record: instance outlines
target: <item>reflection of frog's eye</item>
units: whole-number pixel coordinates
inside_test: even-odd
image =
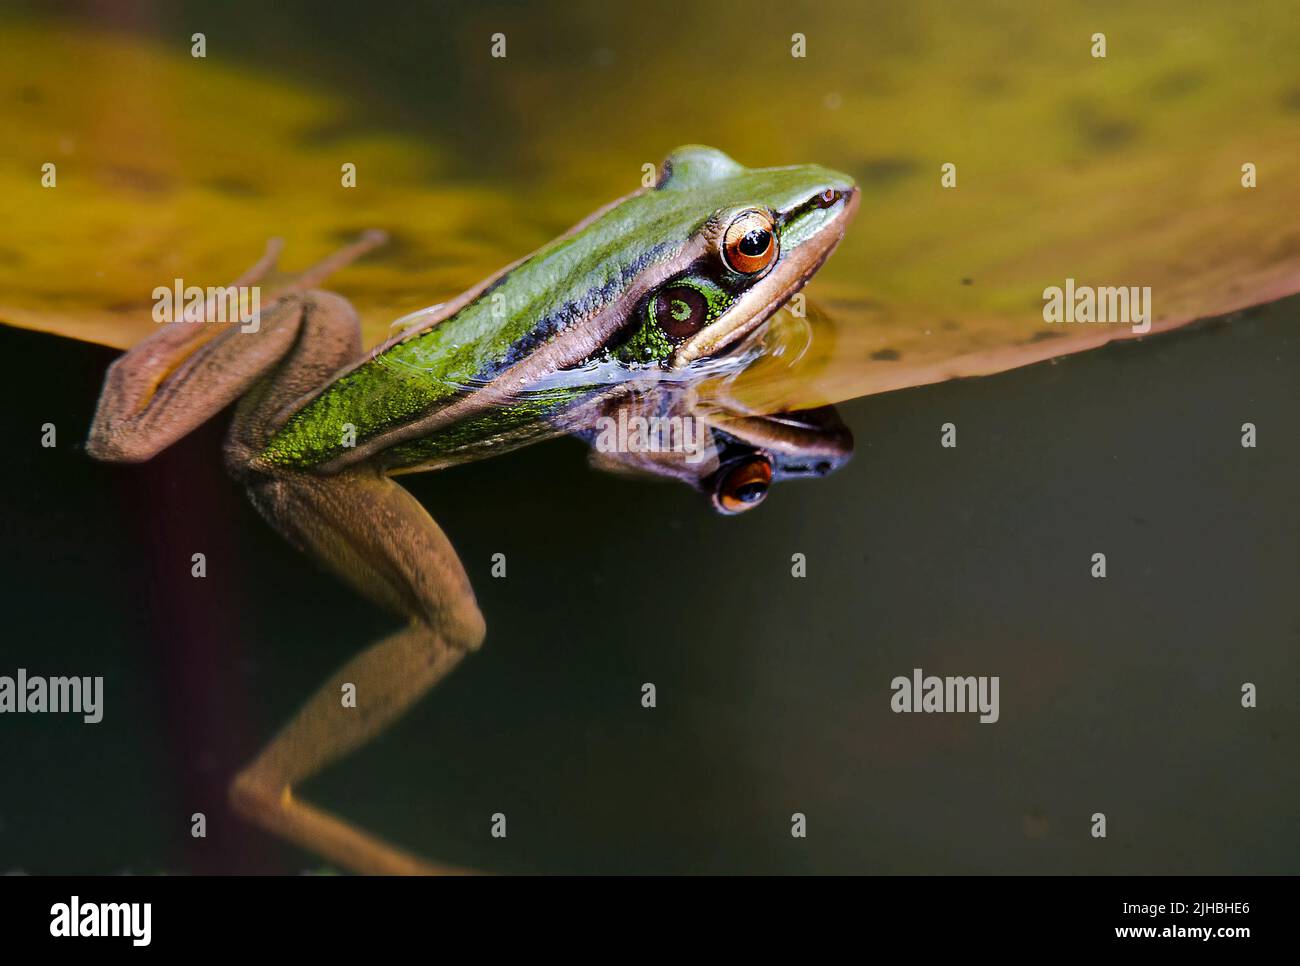
[[[704,294],[694,287],[683,285],[672,285],[661,289],[655,296],[651,304],[652,319],[671,340],[679,340],[694,334],[704,325],[708,314],[708,303]]]
[[[718,475],[714,495],[714,504],[722,513],[735,514],[753,508],[763,501],[766,496],[772,480],[772,464],[768,458],[760,455],[724,467]]]
[[[765,211],[751,210],[743,213],[734,219],[725,231],[722,248],[725,261],[730,268],[739,273],[748,275],[757,273],[767,268],[775,259],[777,252],[777,242],[771,218]]]

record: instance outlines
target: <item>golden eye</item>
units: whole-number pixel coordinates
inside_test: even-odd
[[[773,262],[777,254],[777,242],[771,217],[764,211],[752,210],[743,213],[734,219],[724,233],[722,249],[725,262],[733,270],[741,274],[751,275],[764,270]]]
[[[714,497],[715,506],[724,513],[735,514],[753,508],[763,501],[766,496],[772,480],[772,464],[766,456],[757,456],[737,463],[724,469],[719,475]]]
[[[703,293],[693,287],[685,285],[672,285],[661,289],[655,296],[651,304],[652,319],[671,340],[679,340],[694,334],[703,326],[708,314],[708,303]]]

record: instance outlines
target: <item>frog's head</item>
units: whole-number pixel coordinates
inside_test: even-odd
[[[655,284],[647,289],[612,350],[616,358],[633,363],[657,362],[665,368],[676,369],[727,350],[757,328],[811,278],[838,244],[858,205],[859,193],[851,177],[817,165],[749,169],[712,147],[688,146],[674,150],[664,162],[657,184],[609,212],[614,225],[627,216],[666,252],[653,262]]]
[[[750,170],[716,149],[690,145],[673,151],[663,164],[656,185],[610,206],[576,231],[592,240],[607,277],[616,274],[626,285],[613,301],[616,331],[601,350],[620,362],[679,371],[753,340],[745,340],[813,276],[838,244],[858,206],[859,192],[851,177],[814,164]],[[852,456],[853,438],[832,408],[769,415],[706,413],[709,460],[691,460],[670,449],[648,453],[595,451],[592,458],[601,468],[681,479],[710,496],[716,510],[733,515],[760,505],[772,484],[790,479],[821,477],[839,468]],[[612,403],[643,416],[673,414],[687,402],[680,389],[688,380],[664,384],[659,395]]]

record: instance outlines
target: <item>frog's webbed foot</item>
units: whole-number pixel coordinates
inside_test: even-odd
[[[409,626],[377,642],[337,670],[232,785],[232,801],[238,811],[264,827],[355,871],[380,874],[441,873],[465,871],[426,863],[296,798],[293,787],[378,734],[448,673],[467,652],[480,646],[485,628],[465,571],[444,533],[407,491],[369,466],[358,466],[332,476],[285,474],[250,483],[250,497],[259,510],[296,546],[322,561],[373,600],[408,617]],[[355,702],[344,702],[345,692],[355,695]]]

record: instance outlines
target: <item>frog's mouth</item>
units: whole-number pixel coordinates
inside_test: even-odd
[[[755,330],[802,288],[820,268],[841,240],[859,205],[860,191],[854,185],[831,187],[832,201],[827,205],[821,195],[779,215],[783,250],[771,270],[742,294],[718,320],[702,329],[678,346],[668,361],[669,368],[677,368],[724,351]]]

